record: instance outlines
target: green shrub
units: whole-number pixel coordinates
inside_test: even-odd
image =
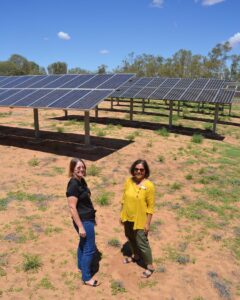
[[[157,160],[159,162],[164,163],[165,161],[165,159],[163,155],[158,155]]]
[[[123,293],[127,291],[126,290],[124,286],[123,282],[115,280],[116,281],[112,281],[111,284],[112,295],[115,295],[119,293]]]
[[[190,180],[194,179],[193,178],[192,174],[187,174],[185,177],[185,179]]]
[[[169,136],[169,132],[168,132],[167,128],[163,127],[165,128],[160,129],[155,131],[156,133],[157,134],[164,137],[168,137]]]
[[[100,168],[95,165],[91,165],[87,170],[87,174],[91,176],[96,176],[100,175],[101,171],[100,172]]]
[[[31,270],[32,271],[38,271],[38,270],[42,265],[42,263],[40,257],[38,255],[26,254],[24,256],[23,266],[23,270],[26,272]]]
[[[96,200],[97,203],[101,206],[106,206],[110,205],[111,201],[110,200],[110,196],[113,194],[109,192],[104,192],[98,196]]]
[[[121,247],[121,245],[120,241],[116,238],[113,238],[108,241],[108,245],[112,246],[113,247],[117,248]]]
[[[32,167],[35,167],[39,165],[40,161],[34,156],[31,160],[28,161],[28,165]]]
[[[194,143],[201,144],[203,141],[203,136],[200,134],[194,134],[192,137],[191,141]]]

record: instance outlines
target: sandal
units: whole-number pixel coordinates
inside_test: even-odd
[[[89,283],[85,281],[83,281],[84,285],[87,285],[92,287],[96,287],[100,285],[100,282],[99,284],[97,280],[94,280],[93,284]]]
[[[124,264],[127,264],[133,262],[134,263],[139,261],[140,259],[141,258],[136,259],[133,257],[125,257],[123,261]]]
[[[154,270],[155,269],[146,269],[142,274],[142,278],[148,278],[153,274]]]

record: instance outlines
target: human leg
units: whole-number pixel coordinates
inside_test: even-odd
[[[128,239],[133,256],[134,259],[137,260],[139,259],[139,250],[136,241],[136,235],[134,229],[133,231],[133,226],[134,224],[135,223],[126,221],[124,224],[125,235]],[[124,262],[127,263],[133,261],[133,259],[125,259]]]
[[[83,224],[84,228],[86,232],[86,236],[87,237],[83,238],[81,236],[80,243],[82,247],[81,265],[82,273],[82,279],[85,283],[86,282],[90,281],[92,277],[91,270],[91,266],[96,249],[95,240],[94,222],[90,221],[84,221]]]
[[[140,249],[141,255],[142,257],[147,268],[148,269],[144,272],[146,273],[144,277],[149,277],[152,273],[154,269],[153,265],[152,264],[153,260],[152,257],[152,253],[147,236],[144,231],[145,230],[136,230],[136,241],[139,251]]]

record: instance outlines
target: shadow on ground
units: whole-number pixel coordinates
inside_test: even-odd
[[[35,132],[33,129],[29,129],[4,126],[0,126],[0,145],[11,146],[44,152],[51,153],[58,155],[73,157],[80,157],[87,160],[95,161],[113,153],[114,152],[130,144],[131,142],[126,140],[109,138],[97,137],[91,137],[91,147],[86,147],[84,144],[84,135],[69,133],[63,133],[47,131],[40,131],[41,137],[39,138],[35,138]]]
[[[90,117],[90,122],[107,125],[110,124],[116,125],[120,125],[124,127],[136,128],[137,129],[139,128],[151,130],[158,130],[168,126],[166,126],[166,124],[157,123],[140,121],[132,121],[124,119],[121,119],[109,117],[100,117],[96,118],[94,117]],[[207,130],[195,128],[179,126],[172,126],[172,128],[168,130],[170,132],[184,135],[191,136],[194,134],[200,134],[206,138],[214,140],[220,140],[220,141],[224,140],[224,136],[220,135],[216,133],[214,134],[211,130]],[[75,115],[68,115],[67,117],[63,116],[64,117],[56,117],[51,119],[62,121],[66,120],[74,120],[81,122],[85,121],[83,116]]]

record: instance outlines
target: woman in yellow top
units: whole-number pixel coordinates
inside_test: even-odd
[[[152,253],[148,239],[148,234],[153,213],[154,212],[155,192],[154,184],[148,179],[150,172],[149,167],[146,161],[139,159],[132,164],[130,171],[132,177],[127,179],[125,183],[123,196],[122,199],[122,206],[120,219],[122,224],[124,225],[125,234],[129,241],[133,256],[124,258],[124,263],[136,262],[141,258],[143,259],[147,269],[144,271],[142,276],[146,278],[150,277],[154,270],[152,263]]]

